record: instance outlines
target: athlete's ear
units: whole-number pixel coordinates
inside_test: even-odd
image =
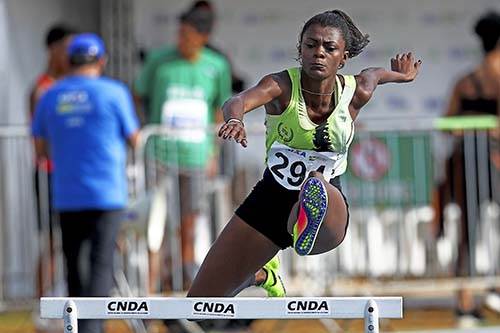
[[[106,66],[108,62],[108,57],[109,56],[105,55],[103,56],[98,60],[98,64],[100,68],[102,74],[103,71],[104,72]]]
[[[202,45],[205,46],[208,44],[210,37],[211,36],[207,33],[201,33],[200,35],[201,37]]]
[[[345,65],[345,63],[346,63],[349,56],[349,51],[344,51],[344,53],[342,59],[339,64],[338,69],[342,69]]]

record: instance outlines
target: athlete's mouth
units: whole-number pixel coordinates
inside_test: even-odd
[[[323,64],[319,63],[312,63],[310,66],[311,69],[322,70],[326,68],[327,67]]]

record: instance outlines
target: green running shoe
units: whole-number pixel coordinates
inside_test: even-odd
[[[297,221],[293,229],[293,245],[296,253],[302,256],[307,255],[312,251],[314,245],[321,225],[327,212],[328,202],[328,198],[326,189],[323,183],[318,178],[309,178],[303,185],[300,195],[299,202],[299,213]]]
[[[268,297],[285,297],[286,293],[286,290],[282,280],[278,273],[279,267],[279,259],[277,255],[264,265],[263,269],[266,273],[267,276],[266,279],[260,286],[266,290],[268,294]]]

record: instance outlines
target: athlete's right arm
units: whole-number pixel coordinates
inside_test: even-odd
[[[223,104],[222,109],[225,122],[221,127],[218,134],[221,138],[228,139],[234,138],[236,142],[241,144],[243,147],[247,147],[246,133],[244,128],[243,119],[244,114],[273,101],[282,95],[286,84],[280,76],[280,73],[274,73],[265,76],[254,86],[234,96]]]

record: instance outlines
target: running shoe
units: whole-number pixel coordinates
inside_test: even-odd
[[[267,276],[266,279],[260,286],[267,291],[269,297],[285,297],[286,291],[284,284],[281,278],[278,273],[279,267],[279,259],[277,255],[268,262],[263,266],[263,270],[265,271]]]
[[[302,187],[299,197],[299,212],[298,219],[293,228],[293,243],[296,253],[302,256],[307,255],[311,252],[315,243],[318,232],[326,214],[328,203],[328,198],[326,189],[324,185],[319,179],[313,177],[306,180]]]

